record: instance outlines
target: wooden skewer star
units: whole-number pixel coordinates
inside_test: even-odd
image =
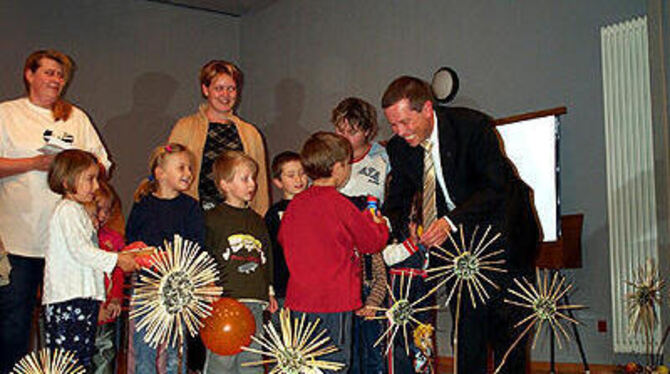
[[[653,362],[654,331],[659,323],[658,310],[662,299],[661,295],[665,282],[660,276],[654,260],[650,258],[636,272],[634,281],[625,281],[633,290],[625,295],[627,307],[628,321],[628,328],[629,334],[636,334],[640,332],[644,333],[646,347],[649,363]]]
[[[562,348],[561,333],[569,341],[570,337],[561,323],[562,319],[578,325],[578,321],[564,313],[564,311],[586,308],[582,305],[574,305],[562,304],[563,297],[572,289],[572,284],[566,284],[565,278],[556,272],[553,276],[546,270],[542,273],[536,268],[536,282],[535,286],[524,277],[521,278],[523,282],[515,278],[514,282],[518,289],[509,288],[509,292],[519,300],[504,299],[506,303],[530,310],[531,313],[516,324],[515,328],[526,324],[526,326],[506,352],[495,372],[498,373],[504,365],[508,356],[521,339],[537,324],[533,344],[533,349],[544,325],[549,326],[549,331],[556,340],[560,348]]]
[[[202,324],[201,320],[211,314],[211,302],[221,295],[222,289],[214,284],[218,279],[218,272],[214,260],[208,253],[201,251],[199,245],[175,235],[173,243],[165,241],[165,251],[158,251],[151,256],[152,268],[143,268],[132,298],[130,317],[138,319],[137,330],[146,329],[144,341],[154,348],[163,343],[181,346],[186,329],[191,336],[195,336]]]
[[[661,301],[661,292],[664,286],[664,280],[660,278],[655,264],[653,260],[649,259],[644,265],[640,267],[635,275],[635,280],[625,282],[633,288],[632,292],[626,294],[628,314],[628,323],[629,333],[637,333],[642,330],[647,331],[652,331],[655,327],[658,321],[658,316],[657,307]]]
[[[448,236],[454,251],[450,251],[440,246],[432,247],[430,254],[445,261],[447,265],[430,268],[426,272],[435,274],[428,277],[426,281],[442,278],[424,297],[424,298],[436,292],[444,285],[451,281],[453,282],[449,291],[445,306],[449,304],[455,294],[456,295],[455,318],[455,324],[453,337],[454,357],[454,373],[457,372],[458,343],[461,302],[464,286],[467,287],[473,308],[477,308],[477,299],[484,305],[490,297],[486,289],[486,284],[499,291],[499,286],[492,281],[485,273],[489,272],[500,273],[508,272],[505,268],[498,267],[505,263],[505,259],[493,259],[504,253],[504,249],[497,250],[485,253],[500,236],[500,232],[489,239],[490,224],[480,239],[476,241],[479,226],[476,226],[470,238],[469,246],[466,242],[463,226],[459,224],[460,244],[456,242],[452,234]]]
[[[344,368],[346,364],[319,359],[321,357],[337,351],[337,347],[329,343],[330,337],[326,336],[328,330],[324,329],[314,335],[320,320],[305,323],[305,313],[300,319],[296,318],[292,323],[289,309],[281,309],[280,314],[280,332],[278,332],[271,321],[264,326],[265,335],[252,336],[252,340],[259,344],[262,348],[261,350],[249,347],[242,347],[243,350],[270,357],[266,360],[245,363],[241,366],[256,366],[268,363],[276,365],[268,372],[272,374],[317,374],[324,370],[340,371]]]
[[[455,252],[449,251],[439,246],[432,247],[430,254],[447,262],[447,265],[427,269],[427,273],[436,273],[425,280],[429,281],[438,278],[443,278],[429,293],[433,293],[450,281],[454,279],[444,306],[449,304],[456,291],[466,285],[473,308],[477,307],[477,298],[483,305],[490,297],[485,287],[484,282],[496,289],[500,288],[484,272],[494,272],[503,273],[508,271],[498,266],[506,263],[504,259],[493,260],[493,258],[505,252],[503,248],[486,254],[484,253],[500,236],[500,232],[486,241],[492,226],[489,226],[476,244],[475,241],[479,227],[477,226],[472,234],[469,246],[466,246],[464,229],[459,225],[460,246],[450,234],[449,239]]]
[[[391,306],[388,308],[373,306],[368,306],[376,311],[382,311],[383,315],[371,317],[370,319],[386,319],[389,326],[373,345],[376,347],[382,342],[384,338],[388,338],[389,342],[385,354],[388,354],[398,331],[402,328],[404,342],[406,354],[409,356],[408,330],[415,326],[419,326],[423,324],[415,318],[415,314],[440,308],[437,306],[429,306],[418,308],[417,305],[425,299],[425,296],[411,302],[410,294],[412,279],[411,275],[405,284],[404,274],[401,274],[399,287],[400,291],[400,295],[396,298],[393,293],[388,284],[387,285],[388,293],[391,299]]]
[[[47,348],[40,350],[38,353],[32,352],[24,357],[13,367],[12,374],[84,374],[85,370],[83,366],[79,365],[77,360],[73,352],[68,351],[58,348],[53,351]]]

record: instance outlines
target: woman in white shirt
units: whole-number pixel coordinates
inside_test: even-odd
[[[99,162],[108,169],[110,165],[105,149],[88,117],[79,109],[60,98],[71,74],[73,62],[65,55],[53,49],[33,52],[26,60],[22,76],[28,96],[0,103],[0,235],[5,245],[11,266],[10,284],[0,288],[0,369],[0,373],[6,373],[29,349],[30,324],[37,297],[38,286],[42,283],[48,221],[60,196],[49,190],[46,180],[46,173],[56,151],[60,148],[74,148],[86,150],[96,155]]]

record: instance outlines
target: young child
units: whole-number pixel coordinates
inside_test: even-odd
[[[396,299],[406,291],[401,289],[400,281],[401,277],[405,279],[412,278],[409,293],[411,300],[417,300],[429,292],[431,286],[425,282],[426,272],[429,265],[429,256],[428,249],[421,244],[419,239],[421,228],[421,191],[413,198],[408,225],[404,228],[398,230],[396,237],[402,240],[388,245],[382,252],[385,263],[390,266],[390,278],[391,288]],[[412,338],[408,340],[410,356],[406,353],[404,340],[397,337],[393,341],[388,355],[389,373],[410,373],[433,374],[435,369],[434,362],[433,336],[435,315],[432,310],[414,314],[415,319],[422,324],[407,333]],[[419,303],[415,308],[427,307],[435,304],[434,295]]]
[[[277,310],[277,304],[271,284],[273,265],[272,251],[270,241],[264,221],[249,205],[256,192],[256,176],[258,172],[258,165],[250,156],[238,151],[225,151],[214,161],[213,168],[214,178],[225,201],[205,213],[206,234],[205,241],[205,248],[217,261],[220,271],[220,280],[219,285],[223,287],[224,296],[237,299],[249,308],[255,318],[257,334],[262,331],[263,311],[266,307],[272,314]],[[236,355],[222,356],[208,350],[204,373],[264,373],[263,366],[241,367],[242,363],[262,360],[262,356],[244,351]],[[261,349],[255,342],[250,346]]]
[[[204,238],[204,221],[202,212],[196,200],[184,193],[193,181],[192,166],[193,156],[187,148],[177,142],[158,147],[152,152],[149,163],[150,176],[141,183],[135,194],[135,202],[131,210],[126,227],[126,236],[129,243],[141,241],[150,246],[163,246],[165,240],[172,241],[176,233],[184,238],[202,245]],[[146,374],[155,373],[178,373],[179,359],[178,349],[162,344],[155,350],[143,341],[146,330],[135,331],[135,320],[130,320],[128,373]],[[182,364],[183,373],[186,371],[186,365]]]
[[[375,196],[380,207],[383,202],[386,177],[390,169],[388,157],[384,148],[378,143],[372,142],[378,130],[376,111],[372,105],[361,99],[352,97],[341,101],[332,112],[331,121],[337,134],[341,135],[349,141],[352,147],[353,155],[351,176],[345,186],[340,189],[341,193],[355,200],[364,200],[367,195]],[[368,373],[373,374],[387,373],[382,344],[374,348],[375,342],[384,330],[384,323],[380,320],[365,320],[377,314],[372,307],[379,307],[385,299],[387,283],[386,267],[380,253],[365,255],[361,259],[363,284],[362,293],[364,304],[355,314],[352,333],[353,344],[350,374]]]
[[[282,200],[276,203],[269,209],[264,218],[266,223],[272,244],[274,268],[273,271],[274,277],[273,284],[278,302],[279,308],[283,307],[286,294],[286,287],[289,275],[285,260],[283,248],[279,244],[277,240],[281,219],[289,203],[293,197],[304,190],[307,186],[308,178],[304,171],[299,154],[291,151],[286,151],[275,156],[271,164],[272,178],[272,182],[278,189],[282,191]]]
[[[95,341],[96,352],[92,360],[95,374],[113,374],[115,369],[116,345],[117,318],[121,313],[124,288],[124,274],[120,269],[115,268],[111,277],[105,275],[105,288],[107,292],[106,301],[101,305],[98,317],[98,329]],[[101,248],[109,252],[115,253],[121,251],[125,245],[123,236],[107,226],[113,207],[117,207],[120,201],[110,185],[100,179],[98,189],[95,194],[94,201],[90,203],[91,209],[94,214],[93,221],[98,230],[98,242]]]
[[[291,310],[305,313],[308,320],[321,319],[323,328],[327,328],[332,343],[338,347],[339,351],[322,358],[350,365],[351,327],[353,312],[361,308],[361,284],[360,257],[355,253],[374,253],[382,250],[388,238],[388,229],[385,223],[367,210],[361,212],[345,197],[336,190],[345,185],[350,176],[352,151],[350,143],[343,137],[333,133],[319,132],[312,135],[302,147],[301,156],[304,169],[313,181],[312,186],[296,196],[289,205],[283,217],[279,233],[279,242],[283,246],[290,275],[287,288],[286,305]]]
[[[346,138],[351,144],[353,153],[351,177],[345,185],[340,189],[341,193],[348,196],[367,195],[375,196],[381,203],[384,199],[386,178],[390,170],[390,166],[388,156],[384,147],[378,143],[372,141],[376,135],[378,130],[376,111],[372,105],[362,99],[350,97],[340,102],[332,112],[331,119],[336,133]]]
[[[52,349],[61,348],[74,352],[81,365],[90,368],[94,345],[100,302],[105,300],[104,273],[110,274],[117,265],[125,272],[136,270],[137,266],[131,254],[107,252],[97,247],[95,229],[83,205],[92,201],[98,186],[97,180],[99,169],[96,158],[93,154],[79,150],[67,150],[58,154],[51,165],[48,174],[48,185],[52,191],[63,196],[56,207],[49,223],[49,233],[45,261],[43,304],[45,305],[46,328],[46,346]]]

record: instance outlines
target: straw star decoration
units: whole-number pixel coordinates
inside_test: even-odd
[[[151,257],[152,267],[143,269],[131,301],[131,310],[130,317],[138,319],[137,330],[146,329],[144,341],[154,348],[163,343],[181,346],[186,330],[193,337],[202,325],[201,320],[211,314],[210,303],[220,296],[222,288],[214,285],[218,278],[218,272],[214,260],[208,253],[201,251],[198,244],[183,239],[176,234],[172,243],[166,241],[164,251],[156,251]]]
[[[662,299],[661,294],[665,284],[664,280],[660,276],[657,267],[653,259],[649,258],[644,265],[640,266],[635,276],[635,280],[626,282],[633,290],[625,295],[627,305],[628,319],[628,328],[630,334],[643,332],[648,356],[649,364],[653,362],[654,331],[659,323],[658,310]]]
[[[529,282],[524,276],[522,282],[515,278],[514,282],[518,289],[510,288],[508,292],[517,298],[517,300],[504,299],[504,302],[529,310],[531,313],[516,324],[515,328],[526,324],[526,326],[504,355],[499,365],[494,373],[498,373],[503,367],[508,356],[521,339],[530,331],[533,326],[537,325],[533,342],[533,349],[544,326],[548,326],[550,332],[558,343],[559,348],[562,348],[561,333],[568,342],[570,338],[561,321],[578,324],[578,321],[564,313],[565,311],[586,308],[582,305],[574,305],[562,304],[563,297],[572,289],[572,284],[566,284],[565,278],[557,272],[552,275],[546,270],[542,273],[536,268],[536,286]]]
[[[53,351],[47,348],[41,350],[37,353],[33,352],[23,357],[13,368],[12,374],[84,374],[85,370],[83,366],[79,365],[77,360],[73,352],[68,351],[58,348]]]
[[[629,321],[628,325],[630,333],[637,333],[642,330],[646,333],[652,331],[658,322],[657,307],[661,301],[661,292],[664,286],[664,280],[660,278],[656,265],[652,259],[648,259],[645,264],[640,267],[635,275],[636,279],[632,281],[625,282],[633,288],[632,292],[626,294],[627,305]]]
[[[383,315],[371,317],[370,319],[386,319],[389,326],[374,344],[375,347],[379,345],[385,337],[389,337],[389,343],[386,350],[387,355],[399,330],[402,329],[406,353],[409,357],[408,330],[415,326],[424,326],[421,322],[413,316],[416,314],[430,310],[439,309],[439,306],[429,306],[418,308],[417,305],[427,298],[430,294],[427,294],[417,300],[411,301],[410,296],[412,277],[410,276],[405,284],[404,274],[401,274],[399,287],[400,291],[400,295],[396,298],[387,283],[388,293],[391,299],[391,306],[388,308],[373,306],[368,306],[376,311],[382,311]]]
[[[452,235],[448,237],[454,249],[454,253],[439,246],[431,248],[431,255],[446,261],[447,265],[427,269],[427,273],[436,273],[425,280],[429,281],[438,278],[443,278],[429,293],[433,293],[448,282],[454,280],[444,306],[449,304],[455,293],[459,300],[464,283],[468,289],[473,308],[477,307],[477,298],[483,305],[490,297],[485,287],[484,282],[488,284],[497,290],[498,286],[488,278],[485,272],[496,272],[503,273],[507,271],[499,266],[505,263],[504,259],[493,259],[503,253],[505,249],[500,249],[484,254],[500,236],[500,232],[489,239],[491,227],[489,225],[479,241],[475,243],[479,227],[477,225],[470,239],[470,244],[466,245],[464,229],[461,224],[459,228],[460,238],[460,246]]]
[[[477,298],[484,305],[490,296],[485,286],[487,284],[497,290],[500,288],[484,273],[488,272],[503,273],[508,270],[500,267],[505,263],[505,259],[496,259],[496,257],[504,253],[504,248],[488,252],[487,251],[500,236],[500,233],[489,237],[491,226],[489,225],[481,237],[476,240],[480,226],[476,226],[470,238],[469,245],[465,239],[465,233],[462,225],[459,225],[460,243],[457,243],[452,234],[448,237],[453,248],[453,252],[439,246],[432,247],[430,254],[445,261],[447,265],[430,268],[426,272],[435,274],[428,277],[426,281],[438,278],[443,278],[427,293],[426,297],[435,292],[449,281],[453,281],[444,306],[449,304],[455,294],[456,296],[456,306],[455,325],[453,337],[454,357],[454,373],[457,372],[459,326],[463,290],[464,284],[467,288],[473,308],[477,308]]]
[[[337,347],[329,343],[330,337],[326,336],[328,330],[324,329],[315,335],[320,320],[305,323],[305,313],[300,319],[296,318],[292,323],[289,310],[283,308],[280,312],[280,331],[279,333],[271,322],[264,326],[265,335],[252,336],[252,339],[264,349],[260,350],[249,347],[242,347],[243,350],[269,357],[269,359],[260,361],[244,363],[241,366],[253,366],[262,365],[266,363],[276,364],[269,372],[271,374],[317,374],[324,370],[340,371],[344,368],[346,364],[319,359],[320,357],[338,351]]]

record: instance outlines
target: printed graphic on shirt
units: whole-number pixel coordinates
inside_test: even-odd
[[[368,182],[376,185],[380,185],[380,175],[381,175],[380,171],[375,169],[375,168],[368,166],[369,167],[365,167],[361,168],[358,174],[363,177],[366,177]]]
[[[371,195],[377,197],[382,203],[384,198],[384,191],[386,180],[388,165],[386,159],[379,154],[374,155],[368,154],[367,156],[352,165],[351,177],[345,186],[339,191],[346,196],[356,196]]]
[[[55,139],[61,140],[65,143],[73,144],[74,140],[74,136],[64,131],[60,132],[60,133],[56,134]],[[52,142],[52,139],[54,139],[54,131],[50,129],[48,129],[44,131],[43,136],[44,141],[48,143]]]
[[[207,211],[216,207],[217,205],[216,203],[212,202],[204,202],[203,201],[202,206],[203,211]]]
[[[235,234],[228,237],[228,242],[229,246],[223,252],[222,256],[225,261],[234,261],[241,264],[237,268],[238,272],[248,274],[255,272],[259,265],[265,264],[267,260],[262,247],[262,243],[251,235],[245,234]]]
[[[48,129],[43,132],[43,138],[46,144],[37,150],[45,154],[55,154],[67,149],[72,149],[74,141],[74,136],[64,131],[61,131],[55,135],[53,130]]]

